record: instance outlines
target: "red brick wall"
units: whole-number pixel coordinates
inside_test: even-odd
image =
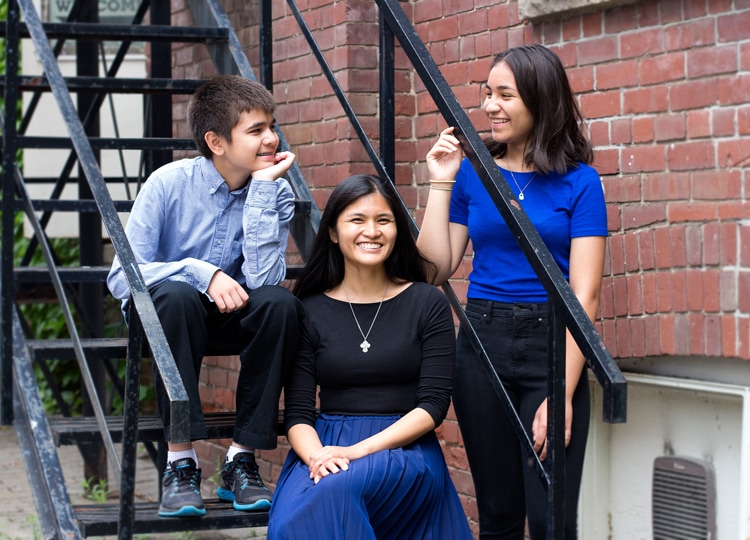
[[[413,0],[401,4],[480,133],[487,128],[478,106],[478,85],[485,78],[492,57],[507,47],[536,42],[552,48],[563,59],[585,116],[590,119],[590,133],[596,149],[595,165],[603,178],[609,209],[610,235],[598,327],[614,358],[678,355],[750,359],[750,234],[747,229],[750,150],[750,0],[658,0],[531,24],[520,20],[516,1],[485,1]],[[373,170],[284,2],[274,2],[274,94],[279,104],[277,117],[319,205],[324,204],[330,188],[350,173]],[[372,1],[306,0],[298,4],[369,135],[377,135],[377,12]],[[444,123],[401,51],[397,52],[397,185],[418,219],[427,192],[424,156]],[[446,456],[470,518],[476,518],[472,487],[455,420],[452,414],[441,429]],[[257,66],[255,13],[241,1],[223,1],[253,65]],[[203,69],[207,56],[193,47],[175,50],[175,75],[209,76],[213,68]],[[175,24],[190,24],[179,0],[172,0]],[[459,296],[464,291],[469,259],[453,282]],[[205,369],[206,393],[212,385],[212,369]],[[179,132],[183,115],[179,104],[174,118]],[[270,457],[275,469],[284,450]]]

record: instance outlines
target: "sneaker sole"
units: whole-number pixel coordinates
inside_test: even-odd
[[[247,504],[239,504],[235,501],[233,504],[233,509],[240,511],[252,511],[269,510],[271,507],[271,501],[267,500],[260,500],[253,503]]]
[[[240,511],[254,511],[269,510],[271,507],[271,501],[264,499],[248,504],[242,504],[235,502],[234,492],[225,488],[219,487],[217,490],[217,494],[218,498],[225,502],[229,502],[233,503],[233,509]]]
[[[234,495],[232,491],[222,487],[217,488],[217,494],[218,498],[225,502],[234,502]]]
[[[200,517],[205,516],[206,512],[205,508],[199,508],[192,506],[186,506],[176,510],[169,510],[159,509],[158,514],[161,517],[176,517],[180,518],[185,517]]]

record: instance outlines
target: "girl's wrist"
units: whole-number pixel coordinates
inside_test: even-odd
[[[452,191],[454,183],[457,181],[453,180],[440,180],[430,179],[430,189],[441,191]]]

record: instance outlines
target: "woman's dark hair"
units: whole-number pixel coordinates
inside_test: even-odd
[[[394,215],[397,233],[393,250],[385,262],[386,275],[392,280],[399,281],[426,282],[435,272],[435,266],[421,254],[410,231],[408,217],[400,202],[393,186],[373,175],[359,174],[346,179],[333,189],[323,212],[317,234],[313,242],[310,260],[306,262],[302,275],[296,282],[293,291],[296,296],[301,298],[330,290],[342,282],[345,270],[344,259],[339,245],[331,240],[330,231],[335,230],[338,218],[347,207],[362,197],[376,193],[384,197]]]
[[[534,128],[525,152],[525,164],[534,166],[542,175],[554,171],[562,174],[570,167],[576,167],[578,162],[589,164],[593,161],[593,148],[582,130],[584,120],[570,86],[564,66],[557,55],[541,45],[530,45],[512,48],[497,55],[491,64],[491,68],[504,61],[513,73],[519,94],[534,120]],[[484,141],[493,157],[504,157],[508,146],[488,138]]]

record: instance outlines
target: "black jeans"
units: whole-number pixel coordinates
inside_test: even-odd
[[[249,303],[241,310],[230,313],[220,313],[213,302],[191,286],[182,282],[168,281],[154,287],[150,290],[156,310],[187,392],[190,408],[190,440],[206,439],[207,435],[199,392],[199,375],[204,355],[225,355],[240,354],[240,368],[236,391],[236,423],[232,439],[247,448],[270,449],[277,447],[278,403],[284,379],[293,359],[299,334],[299,325],[304,309],[300,301],[288,290],[279,286],[265,286],[249,292]],[[165,427],[165,439],[170,440],[169,422],[170,418],[169,400],[157,370],[154,365],[157,404]]]
[[[529,461],[480,361],[462,328],[458,335],[453,401],[475,485],[480,525],[480,539],[523,540],[525,519],[528,515],[532,540],[544,540],[546,532],[546,493],[542,481]],[[481,300],[468,300],[466,312],[507,392],[529,436],[536,411],[547,395],[547,350],[548,304],[502,304]],[[573,420],[571,440],[565,452],[565,540],[577,539],[577,507],[589,421],[590,402],[587,375],[584,371],[573,398]]]

